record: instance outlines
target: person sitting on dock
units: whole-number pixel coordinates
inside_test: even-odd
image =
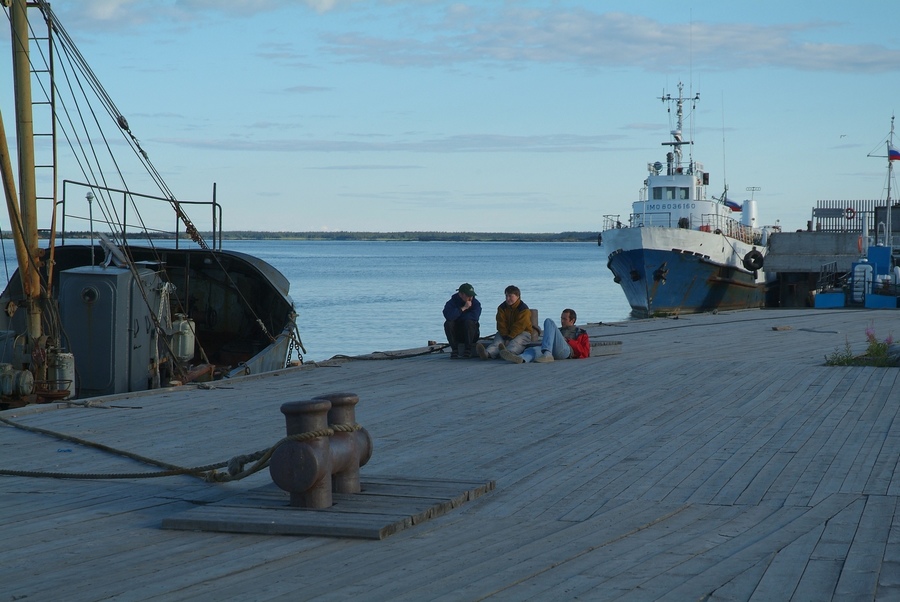
[[[540,347],[535,346],[527,348],[520,354],[511,353],[509,349],[501,350],[500,357],[510,362],[517,363],[535,362],[540,363],[572,358],[585,358],[590,356],[591,345],[586,331],[575,326],[577,316],[574,310],[568,308],[563,310],[560,318],[562,326],[557,328],[555,323],[548,317],[544,322],[544,329]]]
[[[498,357],[501,348],[514,353],[520,353],[531,340],[532,327],[531,322],[531,312],[527,305],[521,300],[521,293],[518,287],[511,285],[505,288],[505,301],[498,306],[496,317],[497,331],[491,343],[486,347],[479,342],[476,346],[477,354],[484,360]]]
[[[463,283],[446,303],[443,309],[444,323],[444,329],[451,351],[450,359],[459,359],[459,347],[463,346],[462,357],[470,359],[473,355],[473,346],[480,337],[480,326],[479,322],[482,309],[480,302],[475,298],[476,294],[473,286],[468,283]]]

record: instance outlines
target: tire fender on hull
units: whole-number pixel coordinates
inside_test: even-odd
[[[754,247],[751,251],[748,251],[741,261],[745,269],[749,271],[757,271],[763,268],[764,262],[764,255]]]

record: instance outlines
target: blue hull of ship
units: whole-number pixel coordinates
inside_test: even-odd
[[[714,264],[707,258],[698,254],[644,249],[635,249],[611,254],[607,265],[622,288],[634,314],[641,317],[722,310],[757,308],[764,306],[765,296],[764,284],[757,283],[754,274],[729,266]]]

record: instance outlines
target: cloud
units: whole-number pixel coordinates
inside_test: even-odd
[[[332,88],[318,86],[300,85],[289,87],[283,91],[293,94],[306,94],[313,93],[324,92],[332,90]]]
[[[120,17],[135,9],[140,0],[88,0],[82,5],[81,9],[85,18],[96,20],[112,20]]]
[[[333,140],[321,139],[299,140],[241,140],[235,139],[217,140],[165,139],[159,141],[179,146],[241,152],[387,152],[442,153],[516,152],[523,153],[577,153],[621,150],[610,145],[624,138],[618,135],[577,135],[567,134],[515,136],[484,134],[469,134],[419,140],[374,141],[366,140]]]
[[[77,24],[82,27],[99,28],[110,25],[123,26],[136,25],[158,21],[186,22],[200,19],[210,13],[243,17],[259,13],[280,10],[300,5],[322,14],[354,4],[360,0],[294,0],[80,0],[72,5],[54,6],[54,11],[60,15],[68,26]]]
[[[249,14],[263,11],[274,10],[298,4],[297,0],[180,0],[176,3],[187,10],[213,10],[224,12]],[[302,0],[298,3],[305,5],[317,12],[322,13],[330,11],[342,6],[346,6],[354,3],[359,0]]]
[[[809,71],[866,72],[888,72],[900,70],[900,50],[875,44],[862,45],[802,42],[799,37],[826,33],[838,25],[820,22],[762,26],[749,24],[692,22],[666,23],[643,16],[616,12],[601,13],[583,9],[561,10],[529,10],[506,8],[496,13],[469,8],[449,8],[443,21],[418,36],[399,39],[356,33],[335,34],[325,38],[327,50],[350,61],[374,62],[398,66],[412,65],[426,67],[479,63],[504,65],[537,64],[573,64],[585,67],[638,67],[654,71],[669,71],[674,67],[683,68],[692,62],[694,66],[720,70],[740,68],[776,67]]]
[[[174,14],[187,15],[213,11],[238,15],[245,15],[296,7],[305,7],[321,14],[351,8],[357,4],[384,5],[423,5],[437,2],[439,0],[79,0],[74,7],[64,7],[64,3],[60,3],[61,11],[74,15],[81,14],[90,19],[104,20],[114,18],[121,18],[136,14],[147,15],[156,14],[158,19],[164,19]]]
[[[685,14],[682,22],[667,22],[643,15],[620,12],[602,12],[586,8],[564,8],[552,2],[553,8],[528,8],[517,2],[467,4],[426,0],[83,0],[75,5],[60,3],[67,25],[74,19],[84,27],[122,27],[150,22],[183,23],[205,19],[214,14],[221,18],[241,18],[267,12],[302,10],[319,14],[338,12],[349,14],[358,7],[367,12],[361,23],[402,15],[402,26],[394,34],[371,33],[379,29],[366,26],[366,30],[319,32],[323,50],[345,61],[395,66],[448,67],[476,64],[518,68],[530,64],[575,65],[585,68],[639,68],[660,73],[689,67],[716,70],[780,68],[802,71],[852,73],[886,73],[900,71],[900,48],[876,42],[858,44],[833,42],[834,33],[848,28],[846,24],[817,20],[776,24],[759,24],[695,21]],[[386,7],[402,7],[400,14],[377,9]],[[284,24],[300,16],[285,14]]]
[[[372,170],[376,171],[389,170],[412,170],[423,169],[422,165],[401,165],[379,164],[350,164],[346,165],[333,165],[317,167],[307,167],[303,169],[316,170],[358,171],[363,171]]]

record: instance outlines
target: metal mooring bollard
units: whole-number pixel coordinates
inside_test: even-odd
[[[360,493],[359,468],[367,463],[371,456],[373,447],[371,436],[363,427],[358,430],[337,430],[330,437],[325,435],[302,441],[288,441],[278,447],[270,458],[269,470],[273,480],[281,489],[290,492],[290,506],[309,508],[326,508],[333,505],[332,492],[345,493]],[[348,428],[355,426],[355,407],[359,397],[351,393],[337,393],[318,397],[308,401],[287,402],[280,408],[285,417],[288,436],[325,430],[335,426],[343,425]]]
[[[359,468],[365,465],[371,457],[373,449],[371,435],[363,428],[352,431],[335,431],[330,440],[330,446],[332,454],[332,491],[336,493],[361,493]],[[330,426],[341,425],[356,426],[355,407],[360,399],[354,393],[336,393],[316,397],[315,400],[327,400],[331,402],[331,408],[328,412],[328,422]]]

